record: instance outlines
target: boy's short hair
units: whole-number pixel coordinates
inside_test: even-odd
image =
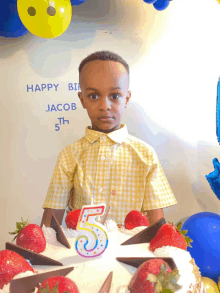
[[[118,62],[122,64],[126,69],[129,77],[129,66],[125,60],[117,54],[113,52],[109,51],[96,51],[88,56],[84,59],[82,60],[79,66],[79,74],[82,70],[83,66],[87,63],[95,60],[112,61]]]

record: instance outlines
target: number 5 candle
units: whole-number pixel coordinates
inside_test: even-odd
[[[105,204],[95,205],[89,205],[83,206],[80,215],[76,229],[79,233],[79,237],[76,240],[75,246],[77,253],[83,257],[96,257],[102,254],[106,249],[108,245],[108,236],[106,228],[95,220],[97,216],[100,216],[104,214],[106,206]]]

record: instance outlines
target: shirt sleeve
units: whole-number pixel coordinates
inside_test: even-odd
[[[70,146],[67,146],[59,155],[51,180],[43,207],[44,208],[60,209],[64,209],[67,207],[69,198],[70,192],[73,186],[73,182],[76,166],[76,158]]]
[[[146,210],[150,210],[162,208],[177,204],[177,202],[165,175],[158,158],[155,151],[153,150],[152,149],[151,158],[151,162],[152,162],[150,170],[146,177],[145,186],[145,192],[143,204],[143,209]]]

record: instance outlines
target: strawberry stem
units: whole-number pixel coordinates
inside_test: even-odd
[[[22,219],[22,222],[16,222],[16,230],[13,232],[9,232],[10,235],[16,235],[12,241],[13,242],[17,237],[19,233],[22,229],[28,225],[29,225],[28,218],[25,222],[23,219],[24,218],[20,218]]]
[[[40,287],[40,293],[59,293],[58,287],[59,283],[59,280],[52,289],[52,291],[50,291],[49,284],[48,285],[49,280],[46,285],[46,288],[44,288]],[[71,291],[61,291],[64,293],[68,293]]]
[[[189,237],[185,235],[188,233],[188,230],[182,230],[181,232],[182,225],[183,227],[183,222],[179,222],[176,226],[172,223],[168,222],[170,224],[171,224],[176,227],[178,232],[183,236],[187,244],[187,246],[191,247],[192,248],[191,244],[190,243],[194,241]]]

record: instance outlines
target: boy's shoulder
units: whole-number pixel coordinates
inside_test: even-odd
[[[88,148],[88,141],[84,138],[86,137],[83,137],[81,138],[76,141],[72,143],[67,145],[61,152],[61,154],[64,153],[69,152],[77,154],[78,153]]]
[[[143,150],[144,151],[148,151],[153,152],[155,151],[153,147],[144,141],[132,135],[128,134],[127,141],[130,144]]]

